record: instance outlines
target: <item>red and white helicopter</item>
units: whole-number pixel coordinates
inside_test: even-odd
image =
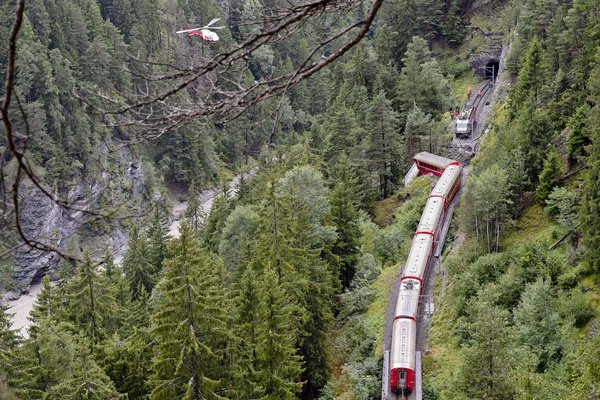
[[[222,18],[215,18],[210,21],[206,26],[199,28],[195,28],[182,30],[175,32],[179,34],[182,33],[188,33],[189,36],[192,37],[196,36],[203,40],[204,43],[214,43],[219,41],[219,36],[211,30],[217,30],[225,28],[225,26],[211,26]]]

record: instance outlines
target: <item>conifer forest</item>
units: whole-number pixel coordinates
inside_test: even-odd
[[[0,400],[219,399],[255,400],[468,400],[600,400],[600,0],[0,0]]]

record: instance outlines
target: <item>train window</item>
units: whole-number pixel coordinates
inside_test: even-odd
[[[399,376],[400,381],[404,381],[406,378],[405,374],[406,374],[404,370],[400,371],[400,378]]]

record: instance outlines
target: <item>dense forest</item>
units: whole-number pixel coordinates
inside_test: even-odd
[[[490,115],[490,129],[472,163],[444,258],[444,279],[436,287],[437,310],[433,322],[433,354],[423,357],[425,399],[478,399],[595,398],[599,382],[598,281],[600,269],[600,5],[592,0],[467,1],[403,0],[384,2],[366,36],[352,49],[314,75],[239,112],[193,114],[192,104],[223,104],[239,85],[256,85],[302,69],[304,61],[326,57],[347,37],[341,36],[312,55],[314,41],[368,14],[373,2],[348,2],[348,7],[312,20],[250,52],[240,67],[204,76],[163,101],[129,109],[179,82],[172,78],[235,48],[261,29],[260,22],[295,4],[233,0],[28,0],[17,44],[14,98],[10,111],[17,141],[40,183],[68,206],[84,204],[91,210],[72,232],[53,226],[41,238],[61,251],[58,266],[44,271],[43,286],[31,314],[28,336],[10,329],[10,314],[0,307],[0,399],[371,399],[381,397],[383,319],[391,281],[404,258],[431,186],[430,178],[419,178],[405,189],[401,180],[419,150],[444,155],[451,138],[449,110],[464,102],[467,88],[481,80],[469,70],[468,55],[487,50],[486,32],[501,32],[508,53],[502,78],[507,97],[499,96]],[[9,250],[21,243],[9,201],[0,207],[0,287],[19,288],[18,260]],[[225,20],[219,43],[208,45],[174,31],[203,24],[216,16]],[[5,135],[0,136],[2,198],[10,198],[16,189],[7,185],[20,170]],[[0,2],[0,72],[7,72],[8,37],[15,15],[15,3]],[[187,199],[187,208],[176,238],[168,234],[173,199]],[[117,229],[127,231],[128,242],[121,261],[108,244]],[[213,186],[220,189],[209,214],[204,216],[198,193]],[[37,205],[30,180],[17,182],[26,211]],[[226,182],[244,171],[252,171],[233,193]]]

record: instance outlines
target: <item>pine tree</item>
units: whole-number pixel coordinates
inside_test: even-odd
[[[257,315],[260,322],[256,332],[257,338],[256,345],[260,382],[263,386],[265,391],[264,399],[272,400],[287,399],[295,399],[302,385],[298,380],[302,371],[300,358],[296,353],[294,346],[295,338],[292,322],[292,312],[287,294],[280,287],[278,275],[272,268],[268,267],[264,269],[262,282],[259,289],[260,301]]]
[[[152,342],[153,338],[145,328],[140,329],[134,329],[134,332],[126,338],[122,338],[116,334],[103,343],[97,358],[100,365],[104,371],[114,383],[116,389],[121,393],[126,393],[129,399],[136,399],[145,398],[149,393],[148,381],[151,373],[153,347]]]
[[[508,358],[509,354],[509,345],[508,312],[493,304],[488,294],[481,296],[469,305],[469,313],[470,321],[466,328],[470,335],[469,345],[464,351],[464,362],[459,373],[459,380],[458,387],[469,398],[500,400],[506,399],[506,395],[510,390],[510,385],[507,374],[509,370]]]
[[[202,235],[203,243],[213,252],[218,252],[219,245],[221,238],[222,232],[226,222],[226,219],[230,212],[230,205],[226,195],[218,195],[215,199],[210,212],[207,218]]]
[[[85,334],[92,344],[96,344],[108,334],[107,329],[111,324],[111,316],[115,309],[115,304],[105,277],[97,272],[97,265],[92,262],[88,253],[85,251],[83,263],[79,265],[79,272],[72,278],[67,287],[68,304],[65,312],[68,320],[73,321],[80,330]]]
[[[255,234],[260,221],[259,216],[252,206],[237,206],[227,218],[219,245],[219,254],[223,261],[226,275],[227,274],[228,279],[237,281],[240,277],[248,267],[254,255],[256,244]]]
[[[537,108],[532,100],[528,99],[524,104],[522,104],[514,124],[518,139],[518,143],[525,157],[525,168],[529,182],[536,183],[543,168],[544,160],[548,150],[548,146],[552,139],[552,132],[546,111],[542,109]]]
[[[355,112],[344,104],[340,104],[332,108],[330,112],[332,114],[328,121],[329,131],[330,133],[326,140],[325,149],[325,157],[333,166],[341,156],[343,154],[355,160],[358,156],[356,150],[356,146],[364,135],[363,130],[356,118]]]
[[[586,178],[582,199],[582,205],[580,213],[581,229],[583,233],[583,244],[585,247],[585,259],[590,269],[596,272],[600,272],[600,127],[600,106],[597,104],[592,113],[590,122],[594,124],[591,130],[591,143],[587,149],[589,155],[586,159],[586,163],[588,167],[588,174]],[[595,77],[600,83],[600,68],[598,68]]]
[[[542,50],[540,40],[534,36],[524,57],[523,62],[519,69],[517,84],[512,89],[510,95],[510,109],[513,117],[516,115],[517,111],[521,109],[524,103],[528,100],[533,104],[533,107],[537,107],[543,82],[543,71],[541,54]]]
[[[432,119],[430,114],[425,114],[416,104],[411,110],[407,116],[404,132],[404,167],[409,167],[413,162],[413,156],[419,152],[427,150],[426,151],[434,152],[432,142],[433,142],[432,138],[437,130]],[[428,147],[422,142],[429,143]]]
[[[537,365],[539,373],[545,371],[560,350],[560,342],[559,317],[556,306],[556,299],[553,297],[549,279],[542,280],[540,277],[537,281],[528,285],[522,295],[520,304],[514,311],[515,328],[517,337],[520,343],[530,348],[530,350],[537,358]]]
[[[107,254],[103,264],[104,270],[102,274],[107,282],[108,291],[114,302],[113,306],[114,308],[111,313],[111,321],[110,332],[116,332],[120,335],[127,336],[131,334],[136,327],[147,326],[149,318],[147,316],[143,323],[132,315],[137,311],[136,304],[139,303],[133,300],[133,296],[129,282],[124,276],[122,268],[115,266],[113,258],[111,254]],[[140,293],[140,301],[147,301],[149,295],[144,289]]]
[[[544,167],[539,177],[539,183],[536,190],[536,194],[538,201],[544,204],[552,191],[560,182],[563,172],[561,161],[557,153],[553,149],[544,162]]]
[[[589,100],[592,104],[592,108],[588,114],[587,126],[590,127],[590,144],[586,149],[588,156],[585,160],[588,170],[582,197],[582,206],[580,210],[580,224],[583,235],[583,244],[585,248],[585,260],[591,270],[595,272],[600,271],[600,151],[600,50],[596,54],[595,65],[590,74],[587,86],[589,91]]]
[[[135,226],[132,230],[127,250],[125,253],[123,261],[123,272],[130,286],[131,292],[134,299],[138,299],[142,290],[151,293],[156,280],[156,273],[154,270],[155,266],[150,264],[148,242],[144,234],[140,233],[139,227]]]
[[[356,206],[357,203],[355,190],[357,183],[353,178],[349,161],[347,157],[341,157],[334,172],[334,186],[330,194],[331,213],[332,221],[336,228],[337,238],[332,248],[332,253],[338,257],[340,266],[339,271],[341,283],[343,288],[348,288],[354,276],[354,268],[358,259],[359,251],[360,228],[358,224],[359,216]]]
[[[36,337],[40,321],[46,318],[51,319],[56,315],[58,305],[55,299],[55,294],[51,285],[48,274],[43,277],[43,287],[38,296],[28,318],[31,322],[29,330],[29,336],[34,338]]]
[[[280,181],[280,186],[277,194],[282,204],[281,227],[284,233],[285,248],[287,253],[284,260],[293,270],[290,275],[282,277],[281,281],[284,289],[297,299],[299,315],[299,330],[298,353],[302,357],[305,367],[301,379],[306,382],[303,388],[304,395],[308,397],[316,396],[319,389],[325,385],[329,372],[327,361],[327,339],[333,320],[332,314],[334,289],[337,285],[337,273],[325,260],[329,259],[330,250],[337,236],[332,228],[324,223],[330,218],[330,209],[322,176],[310,167],[298,167],[286,173]]]
[[[378,174],[379,182],[379,189],[381,198],[386,198],[391,194],[399,174],[399,167],[398,163],[400,158],[401,140],[398,130],[398,115],[392,110],[391,103],[385,96],[385,92],[381,91],[375,95],[370,105],[367,118],[368,126],[368,134],[366,152],[370,169]]]
[[[61,322],[57,323],[47,318],[40,318],[37,337],[31,339],[20,349],[20,353],[17,358],[18,372],[13,384],[17,392],[22,398],[33,399],[59,398],[64,399],[120,399],[120,394],[116,392],[112,383],[95,362],[90,351],[89,341],[81,335],[72,334],[75,327],[69,323]]]
[[[279,182],[273,182],[269,185],[267,195],[260,211],[263,223],[258,230],[260,238],[257,247],[256,257],[253,263],[257,271],[273,270],[277,275],[281,289],[285,291],[291,305],[293,329],[298,331],[297,353],[302,357],[306,367],[301,379],[306,382],[302,392],[309,396],[314,395],[325,382],[329,373],[326,362],[327,352],[326,339],[333,320],[332,316],[334,285],[336,278],[331,267],[324,262],[321,256],[325,254],[332,233],[330,227],[323,226],[324,219],[329,213],[326,197],[319,179],[310,168],[300,167],[291,171]]]
[[[7,381],[14,372],[14,354],[17,348],[18,342],[18,338],[14,331],[11,329],[9,316],[6,312],[3,306],[0,306],[0,381]]]
[[[153,274],[157,276],[162,269],[163,260],[168,256],[168,250],[167,245],[169,238],[167,224],[167,214],[161,203],[155,201],[151,218],[147,233],[148,243],[148,261],[151,266],[152,275]]]
[[[455,0],[452,0],[446,16],[443,23],[443,33],[449,46],[453,48],[457,48],[463,42],[465,34],[465,28],[462,19],[459,14],[459,1]]]
[[[188,203],[185,212],[185,216],[190,226],[194,232],[199,233],[203,227],[203,223],[206,217],[203,211],[202,206],[200,202],[200,193],[197,186],[196,182],[192,180],[189,190]]]
[[[508,212],[508,207],[511,203],[508,183],[508,177],[505,171],[501,170],[496,163],[478,176],[475,185],[474,197],[475,219],[475,229],[477,236],[485,239],[486,248],[488,252],[498,251],[501,228],[511,216]]]
[[[152,315],[152,331],[156,344],[152,366],[153,374],[150,384],[152,388],[150,399],[164,399],[183,398],[196,400],[218,398],[217,392],[223,387],[220,379],[226,376],[227,367],[221,363],[224,361],[216,344],[229,335],[221,305],[223,293],[215,272],[215,263],[211,256],[201,249],[188,224],[184,220],[180,229],[180,237],[172,242],[170,247],[171,259],[166,259],[161,281],[157,288],[157,306]]]
[[[431,60],[432,57],[425,40],[415,35],[411,41],[402,60],[404,65],[401,71],[396,90],[396,97],[398,105],[397,109],[404,115],[413,107],[416,105],[423,107],[425,102],[424,95],[424,90],[426,83],[422,74],[422,65]]]
[[[589,105],[585,104],[576,109],[575,113],[570,119],[568,124],[569,130],[567,145],[568,155],[570,160],[579,161],[585,154],[585,148],[589,143],[589,132],[587,126],[587,116],[590,111]]]
[[[65,376],[47,392],[47,397],[52,398],[68,400],[112,400],[126,398],[115,390],[114,385],[110,379],[100,368],[93,359],[91,355],[79,355],[74,361],[69,374]]]
[[[238,357],[237,364],[242,372],[239,379],[245,382],[241,385],[243,390],[240,394],[249,398],[262,398],[264,395],[264,386],[261,385],[261,378],[259,373],[261,368],[259,360],[258,345],[259,326],[262,322],[259,315],[260,303],[260,287],[259,276],[253,268],[247,268],[243,273],[239,280],[237,296],[235,300],[236,308],[236,319],[235,328],[237,336],[243,339],[240,344],[240,349],[236,356]]]
[[[403,0],[393,3],[383,3],[380,17],[382,22],[380,27],[376,30],[376,42],[377,54],[385,61],[391,61],[397,67],[402,66],[404,62],[402,58],[406,51],[412,37],[417,34],[417,13],[415,0]]]

